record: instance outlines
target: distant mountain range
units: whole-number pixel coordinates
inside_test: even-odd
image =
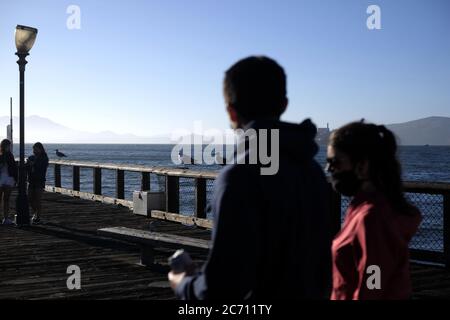
[[[147,137],[143,137],[130,134],[118,134],[111,131],[106,131],[94,133],[81,131],[69,128],[52,121],[52,120],[34,115],[26,118],[26,143],[40,141],[44,143],[92,143],[155,144],[168,144],[172,143],[170,134]],[[393,131],[398,138],[400,144],[405,145],[450,145],[450,117],[431,117],[407,122],[387,125],[387,127]],[[9,117],[5,116],[0,117],[0,137],[6,137],[6,127],[9,123]],[[17,117],[13,117],[14,139],[15,143],[19,141],[19,122]]]
[[[150,137],[142,137],[131,134],[118,134],[111,131],[105,131],[93,133],[81,131],[63,126],[49,119],[34,115],[25,118],[26,129],[25,136],[26,143],[32,143],[38,141],[45,143],[110,143],[125,144],[129,143],[136,144],[149,143],[147,144],[170,143],[170,135],[161,135]],[[0,119],[0,137],[6,137],[6,127],[10,121],[9,116],[2,116]],[[19,121],[18,117],[13,117],[13,134],[15,143],[19,142]]]
[[[407,122],[388,125],[387,127],[395,133],[401,145],[450,145],[450,117],[429,117],[421,119]]]

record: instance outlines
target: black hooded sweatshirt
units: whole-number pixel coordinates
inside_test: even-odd
[[[323,170],[314,159],[318,147],[314,140],[317,130],[309,119],[299,125],[272,120],[256,120],[247,125],[245,129],[279,129],[279,164],[278,173],[271,175],[261,175],[262,164],[233,164],[225,166],[216,180],[212,200],[208,207],[214,218],[212,237],[212,246],[207,261],[198,274],[186,277],[176,289],[176,293],[179,298],[189,300],[258,299],[327,299],[331,276],[331,247],[330,216],[328,208],[328,187]],[[248,159],[249,151],[248,145],[243,155]]]
[[[49,164],[49,160],[47,154],[45,153],[38,156],[33,155],[29,157],[26,165],[28,173],[28,180],[30,188],[36,188],[41,189],[45,188],[46,176],[47,169]]]

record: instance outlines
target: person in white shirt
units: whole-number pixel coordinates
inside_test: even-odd
[[[11,225],[15,223],[11,220],[9,216],[10,196],[12,189],[16,184],[18,176],[18,171],[16,163],[13,155],[10,150],[11,150],[11,143],[8,139],[4,139],[0,145],[0,201],[2,202],[3,214],[4,217],[1,224],[7,225]]]

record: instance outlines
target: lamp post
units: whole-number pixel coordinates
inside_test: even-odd
[[[28,201],[26,190],[26,176],[24,160],[25,155],[24,154],[25,141],[24,132],[24,85],[25,67],[27,63],[26,58],[28,55],[35,42],[38,30],[27,26],[17,25],[15,33],[15,42],[17,51],[16,54],[19,58],[17,62],[19,66],[20,76],[20,150],[19,173],[19,190],[16,204],[17,218],[16,222],[18,226],[29,225],[30,221]]]

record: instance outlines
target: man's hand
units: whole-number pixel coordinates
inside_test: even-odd
[[[174,291],[176,288],[182,281],[186,275],[186,272],[179,273],[175,273],[172,271],[171,270],[168,274],[168,278],[171,287]]]

